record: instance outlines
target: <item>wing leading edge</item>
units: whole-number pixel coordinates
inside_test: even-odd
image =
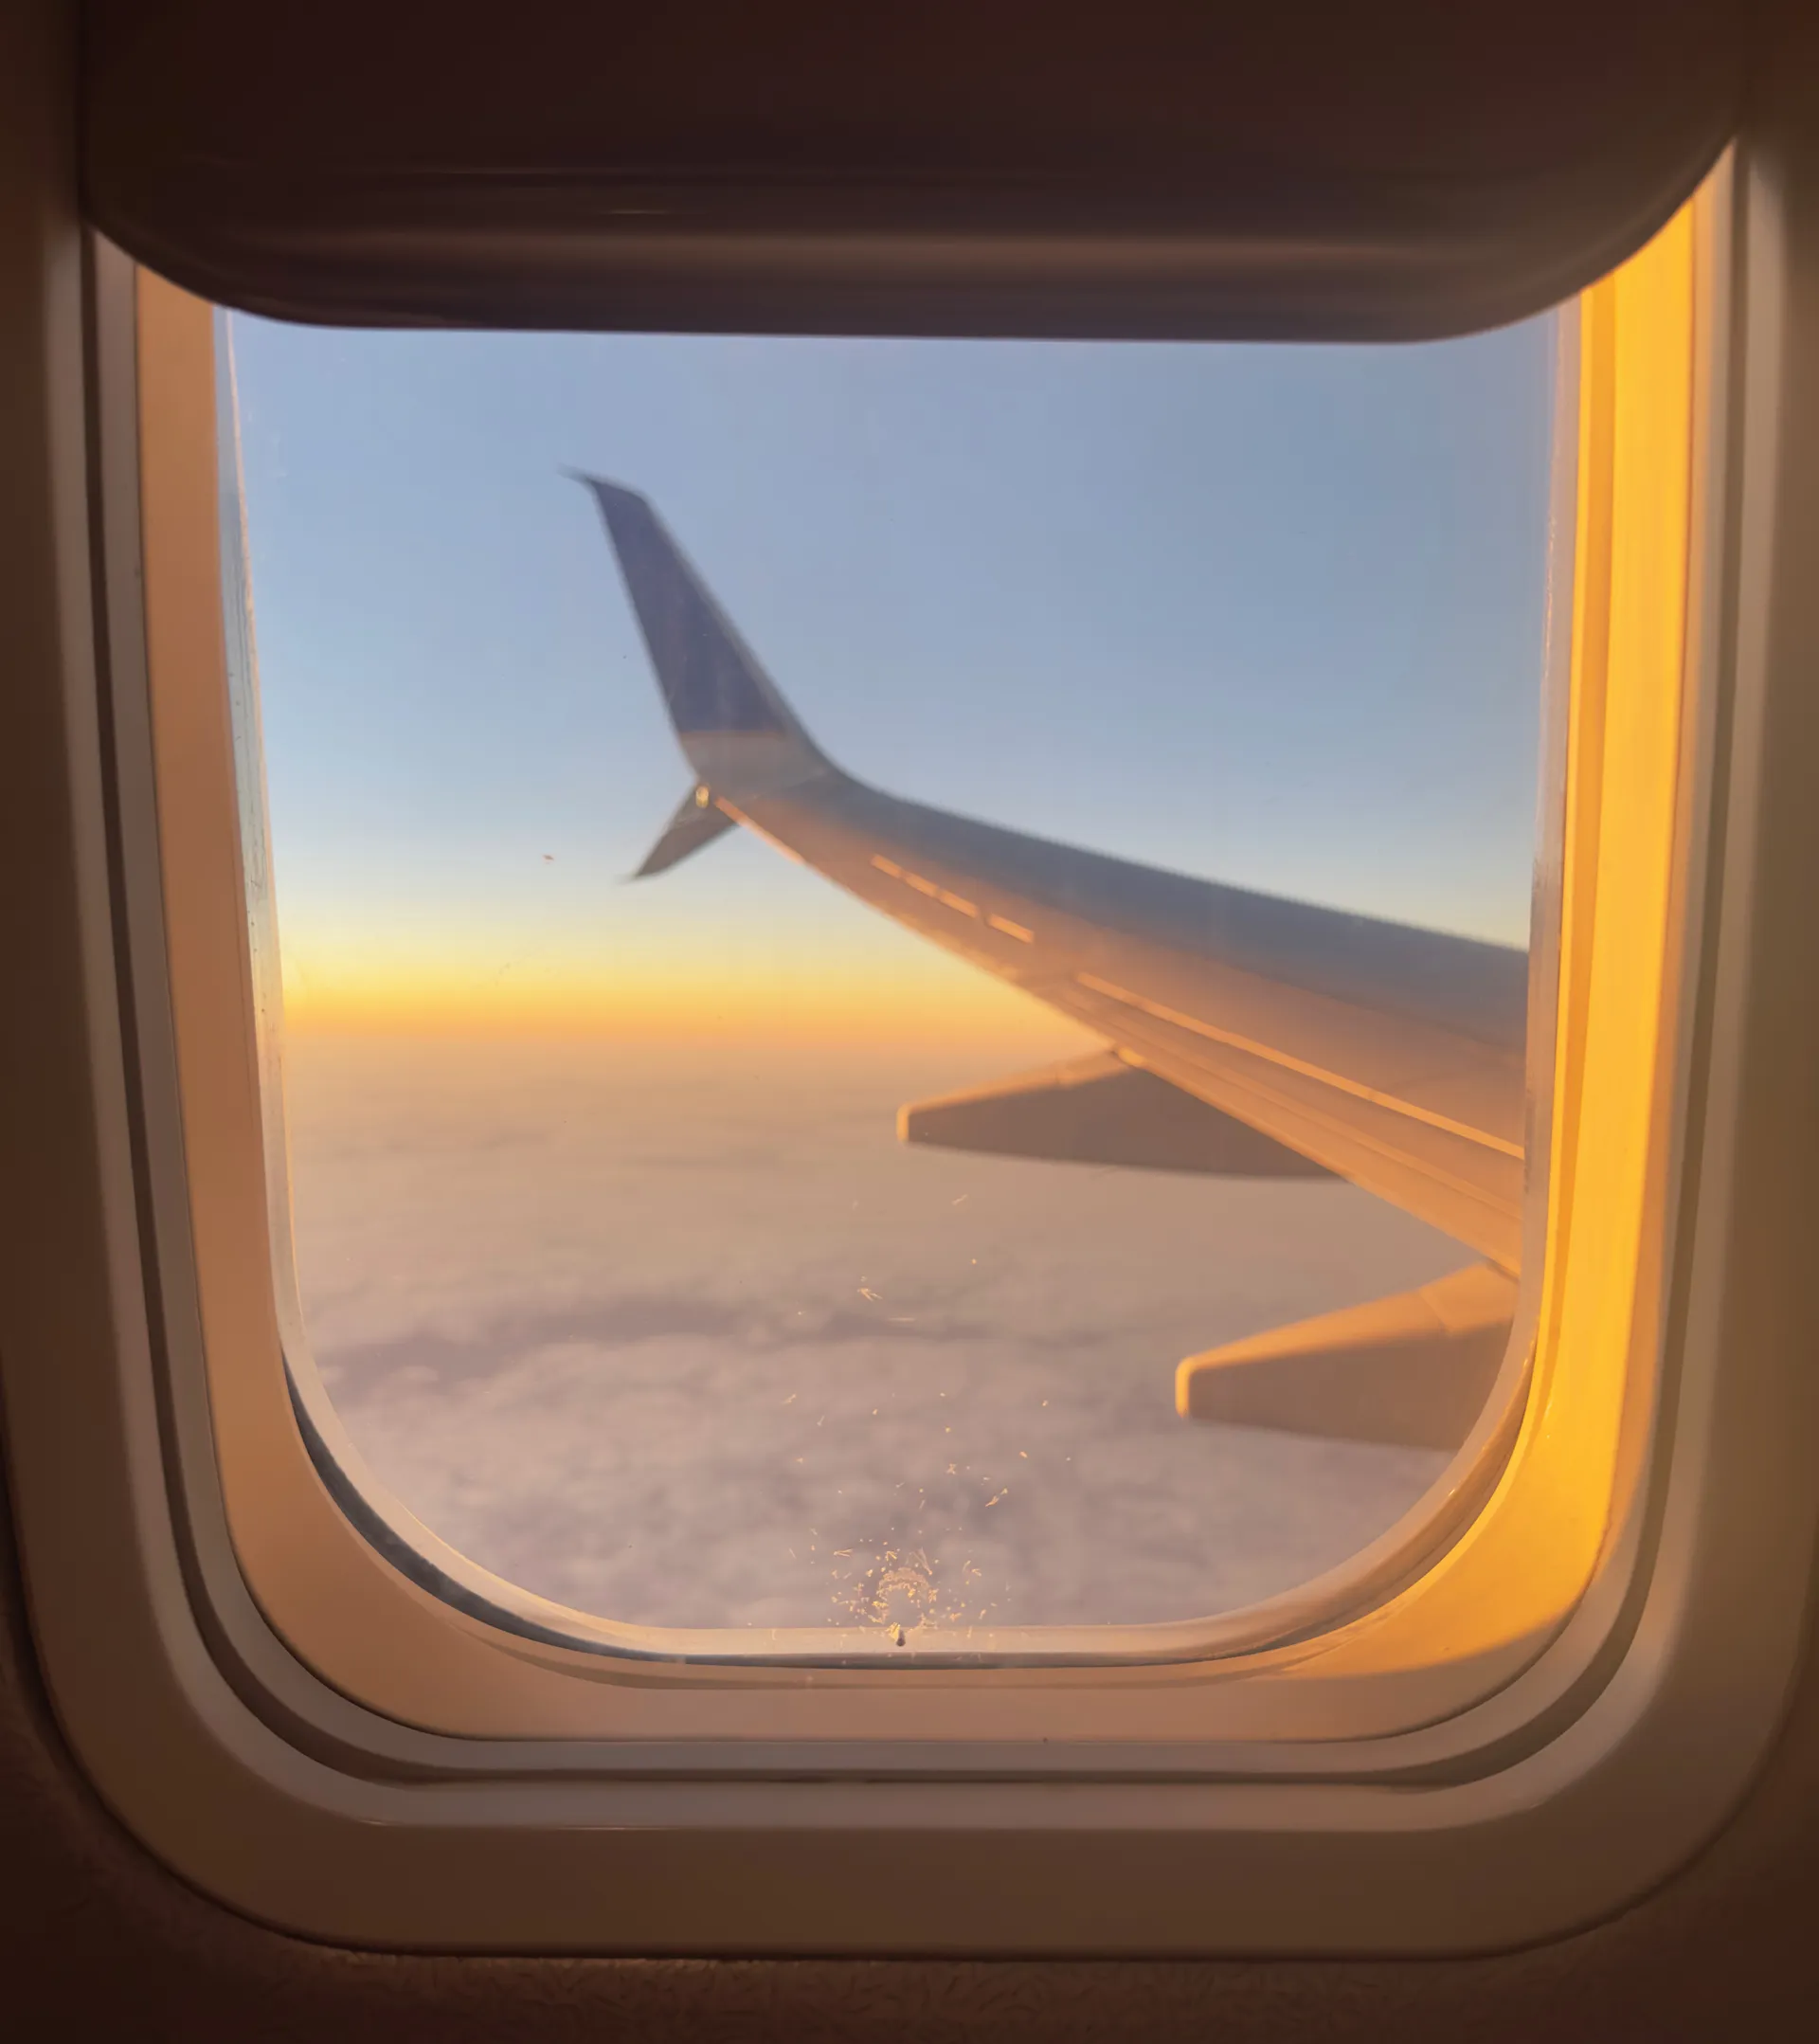
[[[1119,1058],[1324,1169],[1349,1179],[1469,1245],[1504,1275],[1518,1267],[1522,1203],[1527,964],[1525,951],[1242,890],[1027,836],[893,797],[853,779],[821,753],[645,500],[612,482],[583,477],[601,509],[680,744],[698,782],[642,870],[662,870],[732,823],[749,828],[891,918],[1031,994],[1098,1034]]]

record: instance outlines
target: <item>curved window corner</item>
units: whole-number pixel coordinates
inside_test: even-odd
[[[231,319],[100,247],[93,280],[115,888],[153,1334],[135,1404],[134,1492],[170,1547],[147,1721],[189,1771],[159,1773],[91,1732],[111,1799],[201,1886],[291,1929],[366,1942],[641,1950],[1451,1950],[1542,1936],[1617,1907],[1708,1832],[1766,1738],[1787,1626],[1766,1593],[1755,1633],[1713,1586],[1812,1486],[1761,1448],[1796,1395],[1785,1356],[1735,1390],[1720,1366],[1734,1186],[1714,1127],[1736,1107],[1751,907],[1735,836],[1755,800],[1766,659],[1735,626],[1769,469],[1746,428],[1780,397],[1773,207],[1729,158],[1646,249],[1530,328],[1431,347],[1313,350],[318,333]],[[1606,1800],[1697,1709],[1700,1627],[1752,1671],[1707,1777],[1663,1795],[1647,1838],[1611,1822]],[[1000,1899],[975,1909],[939,1870],[962,1828]],[[249,1812],[297,1849],[257,1872],[236,1851]],[[664,761],[685,790],[667,822],[643,796]],[[1357,648],[1356,687],[1320,678],[1338,642]]]

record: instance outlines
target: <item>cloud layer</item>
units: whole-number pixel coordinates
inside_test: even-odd
[[[659,1624],[747,1626],[840,1621],[1126,1622],[1206,1616],[1293,1585],[1356,1552],[1413,1502],[1443,1459],[1428,1453],[1190,1424],[1173,1412],[1172,1367],[1181,1355],[1267,1326],[1426,1281],[1467,1259],[1457,1245],[1343,1185],[1236,1183],[904,1149],[892,1134],[896,1104],[1017,1068],[1000,1040],[970,1056],[880,1047],[836,1056],[759,1045],[368,1040],[294,1038],[288,1083],[299,1276],[312,1346],[344,1422],[377,1474],[451,1546],[529,1589],[615,1619]],[[1046,1035],[1024,1063],[1055,1055]]]

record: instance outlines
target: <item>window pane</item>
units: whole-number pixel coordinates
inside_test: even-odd
[[[1345,349],[321,333],[234,318],[231,338],[282,965],[298,1350],[378,1480],[463,1556],[557,1603],[647,1627],[864,1628],[933,1645],[1000,1628],[1175,1622],[1233,1611],[1341,1567],[1415,1506],[1464,1438],[1505,1345],[1522,1221],[1524,1010],[1546,599],[1553,321],[1433,347]],[[1384,1314],[1187,1373],[1182,1359],[1378,1299]]]

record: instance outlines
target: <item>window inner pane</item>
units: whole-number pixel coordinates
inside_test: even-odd
[[[291,1336],[376,1479],[461,1555],[557,1604],[646,1627],[869,1628],[914,1645],[1011,1627],[1164,1623],[1234,1611],[1342,1566],[1414,1507],[1464,1438],[1503,1349],[1521,1234],[1523,1030],[1547,578],[1553,321],[1432,347],[1342,349],[328,333],[224,320],[248,540],[284,1003],[283,1063],[299,1322]],[[1261,1356],[1222,1348],[1378,1300],[1385,1309]]]

